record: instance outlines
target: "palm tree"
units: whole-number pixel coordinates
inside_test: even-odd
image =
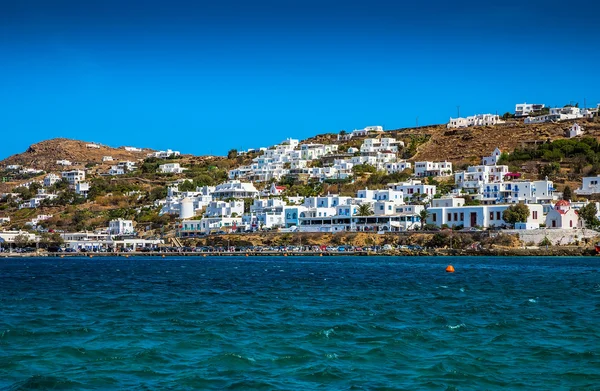
[[[432,214],[426,209],[424,209],[419,212],[419,213],[421,225],[421,230],[424,230],[425,220]]]
[[[370,204],[366,203],[364,204],[359,205],[357,212],[357,215],[360,216],[371,216],[373,213],[373,211]]]

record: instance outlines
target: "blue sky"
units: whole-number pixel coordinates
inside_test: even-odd
[[[54,137],[67,137],[117,146],[130,145],[160,149],[170,148],[193,154],[225,154],[231,148],[243,149],[271,145],[288,137],[303,138],[319,133],[382,125],[387,129],[413,126],[418,116],[420,125],[443,123],[456,114],[458,105],[462,115],[514,111],[514,103],[533,102],[554,106],[587,100],[588,106],[600,103],[600,25],[597,21],[600,5],[594,2],[573,6],[553,0],[505,1],[501,2],[436,0],[413,2],[372,0],[368,1],[289,0],[213,1],[18,0],[0,2],[0,159],[25,150],[30,144]]]

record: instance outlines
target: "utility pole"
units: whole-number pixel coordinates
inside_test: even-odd
[[[459,105],[455,106],[457,107],[457,115],[459,119],[460,117],[460,107]]]
[[[419,127],[419,123],[418,120],[419,122],[419,117],[417,115],[416,120],[416,125],[417,129]]]

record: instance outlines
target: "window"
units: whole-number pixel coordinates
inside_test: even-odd
[[[573,227],[573,222],[574,221],[570,220],[570,227]]]
[[[537,211],[533,211],[532,214],[533,219],[537,219],[538,217],[537,218],[538,214]]]
[[[488,213],[490,214],[490,220],[494,220],[494,213],[492,212]]]
[[[384,210],[384,205],[380,205],[380,210]]]
[[[454,215],[454,221],[457,221],[458,219],[458,213],[455,212]]]
[[[450,213],[447,214],[447,219],[448,221],[452,221],[452,214]]]
[[[463,221],[464,221],[464,212],[461,212],[460,215],[460,220]]]
[[[501,220],[501,212],[497,211],[496,214],[496,218],[497,220]]]
[[[437,221],[437,214],[433,213],[435,214],[432,214],[432,221],[435,222]]]

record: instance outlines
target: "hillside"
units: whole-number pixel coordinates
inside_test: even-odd
[[[41,169],[47,171],[53,171],[64,170],[63,166],[56,165],[56,160],[68,160],[73,163],[73,167],[78,168],[84,167],[88,164],[102,164],[102,160],[103,156],[112,156],[116,162],[123,160],[136,161],[144,159],[151,150],[145,149],[141,152],[133,152],[125,150],[123,147],[115,148],[102,145],[98,149],[85,147],[90,142],[61,138],[56,138],[37,143],[30,146],[25,152],[8,157],[0,162],[0,167],[4,167],[8,165],[19,165],[30,168]]]

